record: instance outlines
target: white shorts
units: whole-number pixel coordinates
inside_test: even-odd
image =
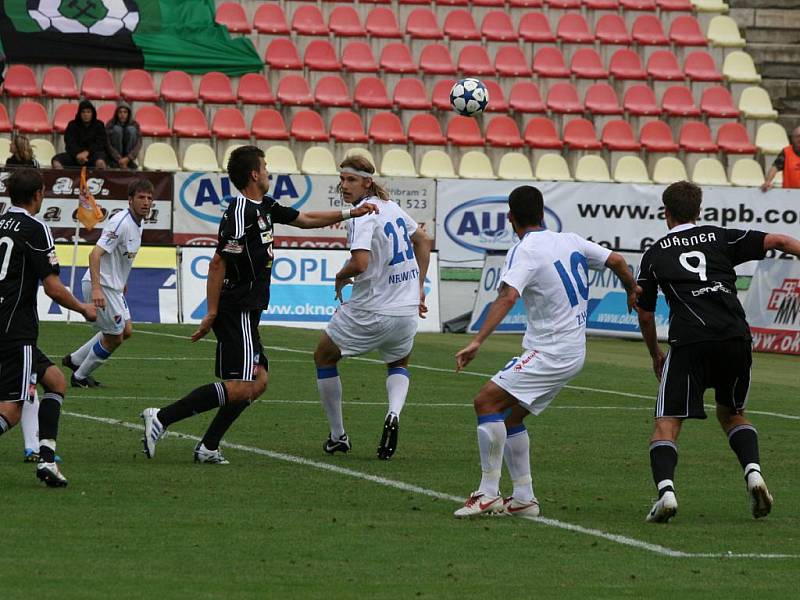
[[[349,308],[348,304],[343,304],[335,312],[326,329],[327,334],[340,350],[343,356],[356,356],[376,349],[387,364],[408,356],[412,350],[414,337],[418,326],[418,315],[403,316],[383,315],[361,310]]]
[[[121,292],[102,286],[100,286],[106,301],[105,309],[97,309],[97,319],[92,325],[103,333],[111,335],[118,335],[122,333],[125,327],[125,323],[131,319],[129,308],[126,300],[124,296]],[[88,303],[92,303],[91,291],[91,281],[82,281],[82,290],[84,302]]]
[[[548,406],[562,388],[581,371],[586,355],[564,357],[543,353],[533,350],[514,358],[500,371],[492,377],[491,381],[512,395],[533,415],[538,415]]]

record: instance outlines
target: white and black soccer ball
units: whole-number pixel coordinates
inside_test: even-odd
[[[455,111],[461,115],[468,116],[475,116],[483,112],[489,101],[489,96],[488,91],[484,84],[479,80],[474,78],[466,78],[456,82],[452,88],[450,94],[450,101]]]
[[[135,31],[139,23],[139,10],[134,0],[76,0],[69,2],[58,0],[35,0],[28,2],[28,14],[39,26],[43,31],[52,30],[67,34],[71,33],[92,34],[104,36],[112,36],[125,29],[131,32]]]

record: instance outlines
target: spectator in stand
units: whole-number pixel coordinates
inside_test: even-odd
[[[90,101],[84,100],[79,104],[75,119],[69,122],[64,135],[66,152],[57,154],[53,157],[52,164],[53,168],[76,167],[88,166],[102,169],[106,168],[106,151],[107,143],[105,126],[97,118],[96,109]]]
[[[778,172],[782,170],[783,176],[783,188],[800,188],[800,127],[796,127],[792,132],[790,138],[791,144],[782,150],[780,154],[775,159],[764,182],[761,187],[762,192],[766,192],[773,187],[773,181]]]
[[[39,163],[34,156],[34,153],[27,135],[18,134],[12,138],[10,147],[11,155],[5,162],[5,167],[31,166],[39,168]]]
[[[130,105],[124,102],[120,102],[117,107],[114,116],[106,125],[106,132],[108,143],[109,166],[124,169],[138,169],[135,160],[142,146],[142,142],[139,123],[133,119]]]

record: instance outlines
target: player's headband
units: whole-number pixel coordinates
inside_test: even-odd
[[[343,174],[347,173],[356,175],[362,177],[369,178],[373,178],[374,174],[362,170],[358,170],[351,167],[345,167],[340,169],[340,173]]]

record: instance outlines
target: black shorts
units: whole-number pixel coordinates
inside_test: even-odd
[[[27,400],[33,394],[37,382],[43,377],[46,370],[53,364],[45,354],[35,346],[27,345],[0,350],[0,402]]]
[[[707,341],[669,349],[665,362],[658,394],[655,417],[706,418],[703,402],[705,389],[714,388],[716,404],[742,411],[747,401],[750,383],[751,353],[751,341],[742,339],[730,339],[722,341]]]
[[[268,371],[268,361],[261,343],[258,327],[262,310],[220,310],[214,322],[213,329],[217,339],[215,373],[218,378],[225,380],[240,380],[251,381],[256,378],[256,366],[261,365]]]

